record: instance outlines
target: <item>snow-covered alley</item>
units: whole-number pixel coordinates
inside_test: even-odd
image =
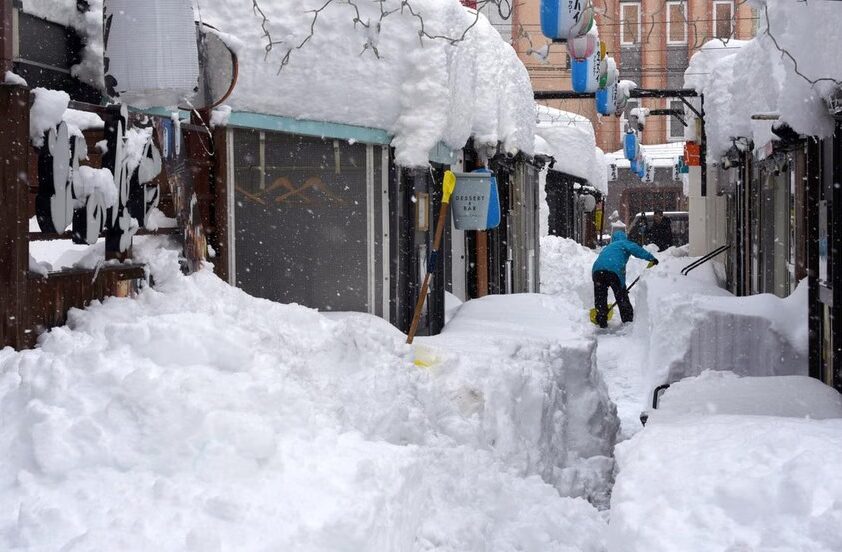
[[[9,451],[2,465],[0,548],[7,550],[234,550],[604,550],[605,518],[585,500],[564,495],[585,496],[605,506],[616,415],[593,365],[593,340],[573,324],[579,309],[539,295],[490,298],[462,306],[442,336],[418,341],[432,367],[418,368],[402,334],[369,315],[324,316],[312,310],[252,298],[205,271],[186,278],[178,271],[178,251],[149,247],[156,289],[147,289],[136,299],[114,299],[71,315],[69,327],[53,330],[35,351],[1,353],[2,449]],[[501,320],[500,312],[520,312]]]
[[[178,251],[151,240],[138,242],[138,254],[150,263],[157,286],[132,299],[115,299],[72,314],[69,327],[52,330],[35,350],[0,355],[3,450],[0,543],[4,550],[129,550],[668,550],[835,550],[839,547],[842,479],[826,460],[842,458],[842,418],[842,404],[836,392],[800,376],[766,378],[762,388],[730,372],[707,372],[670,389],[644,431],[637,418],[647,397],[645,380],[650,321],[643,312],[629,329],[594,330],[587,318],[591,253],[572,241],[543,238],[545,294],[491,297],[458,306],[441,336],[420,339],[410,348],[401,334],[377,318],[361,314],[323,315],[309,309],[252,298],[205,271],[185,278],[178,269]],[[682,283],[675,270],[689,261],[679,251],[646,274],[635,299],[638,307],[660,280]],[[614,438],[619,430],[618,408],[623,423],[616,486],[611,497]],[[692,346],[693,340],[673,317],[674,337]],[[709,293],[716,287],[698,278],[695,285]],[[700,295],[672,299],[698,304]],[[673,316],[686,316],[686,309],[673,308]]]
[[[0,0],[0,552],[842,552],[842,40],[842,2],[831,0],[227,0]]]

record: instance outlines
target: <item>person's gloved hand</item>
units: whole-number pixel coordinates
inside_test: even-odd
[[[653,259],[655,260],[650,261],[647,267],[647,268],[651,268],[659,264],[659,262],[657,259]]]

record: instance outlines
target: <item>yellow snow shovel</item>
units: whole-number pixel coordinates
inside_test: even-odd
[[[597,323],[597,311],[595,307],[591,308],[589,314],[591,322],[596,325]],[[616,301],[609,306],[607,314],[607,320],[610,321],[613,317],[613,310],[617,303]],[[640,275],[626,288],[626,292],[628,293],[640,279]],[[655,266],[651,261],[646,268],[651,268]]]
[[[439,250],[448,213],[450,199],[456,184],[456,175],[449,170],[444,173],[442,202],[437,222],[432,251],[428,260],[426,274],[417,301],[413,318],[406,342],[408,344],[412,344],[419,324],[423,307],[425,303],[432,274],[436,270]],[[435,362],[431,359],[425,360],[416,358],[415,364],[426,368]]]

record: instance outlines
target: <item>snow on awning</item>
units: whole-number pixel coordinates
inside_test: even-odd
[[[335,2],[319,13],[312,36],[301,49],[293,48],[287,65],[280,69],[288,47],[300,45],[310,33],[314,10],[322,7],[324,0],[302,0],[298,2],[272,2],[268,0],[259,3],[267,17],[266,28],[275,44],[269,55],[261,17],[254,11],[252,2],[203,2],[198,16],[234,43],[240,61],[238,85],[228,103],[237,112],[343,124],[382,130],[392,136],[398,165],[424,166],[440,141],[453,150],[463,147],[472,136],[479,145],[503,144],[507,151],[532,154],[534,145],[535,108],[529,75],[514,50],[483,16],[463,7],[458,0],[412,0],[413,14],[397,0],[363,3],[355,7]],[[91,0],[88,14],[76,14],[76,0],[27,0],[26,12],[80,29],[88,42],[83,63],[73,70],[82,79],[102,87],[102,0]],[[421,18],[427,35],[454,38],[458,40],[419,38]],[[391,13],[377,26],[381,9]]]
[[[322,1],[304,0],[291,9],[288,4],[263,2],[261,6],[268,17],[267,29],[274,39],[284,39],[267,55],[260,17],[256,16],[250,2],[216,3],[202,7],[203,21],[239,38],[240,81],[228,103],[237,111],[270,114],[317,121],[328,121],[381,129],[393,135],[397,163],[407,166],[426,166],[429,154],[440,141],[454,149],[462,147],[472,135],[481,145],[502,142],[507,150],[532,153],[534,126],[534,101],[528,74],[512,48],[481,14],[479,19],[456,0],[416,0],[412,8],[423,17],[426,33],[458,38],[477,20],[464,39],[451,45],[446,39],[419,39],[420,21],[405,9],[401,13],[399,0],[385,0],[384,10],[399,10],[383,19],[378,33],[380,6],[376,3],[359,4],[359,21],[368,22],[370,28],[354,22],[355,10],[347,5],[335,4],[320,12],[313,36],[301,49],[292,49],[287,66],[280,66],[289,45],[298,45],[309,35],[313,9],[322,6]]]
[[[596,145],[593,124],[586,118],[576,114],[544,106],[538,106],[538,124],[536,130],[535,148],[537,153],[551,155],[556,161],[553,169],[586,180],[599,191],[607,194],[607,176],[605,155]]]

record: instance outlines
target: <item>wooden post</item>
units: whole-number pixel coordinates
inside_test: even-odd
[[[0,128],[0,346],[22,347],[28,325],[27,282],[29,267],[28,228],[28,187],[27,176],[29,147],[29,90],[23,87],[0,85],[0,118],[3,122]]]
[[[489,286],[488,267],[488,235],[487,231],[476,231],[477,287],[477,297],[483,297],[488,295]]]
[[[230,235],[234,232],[234,228],[229,228],[228,186],[234,184],[228,182],[228,162],[227,149],[228,145],[226,127],[214,128],[214,157],[213,178],[211,184],[211,222],[212,232],[209,240],[217,255],[212,260],[214,267],[214,271],[222,280],[229,281],[230,254],[229,243]]]
[[[15,36],[14,35],[14,10],[12,0],[0,0],[0,70],[2,74],[13,69],[14,45]]]

